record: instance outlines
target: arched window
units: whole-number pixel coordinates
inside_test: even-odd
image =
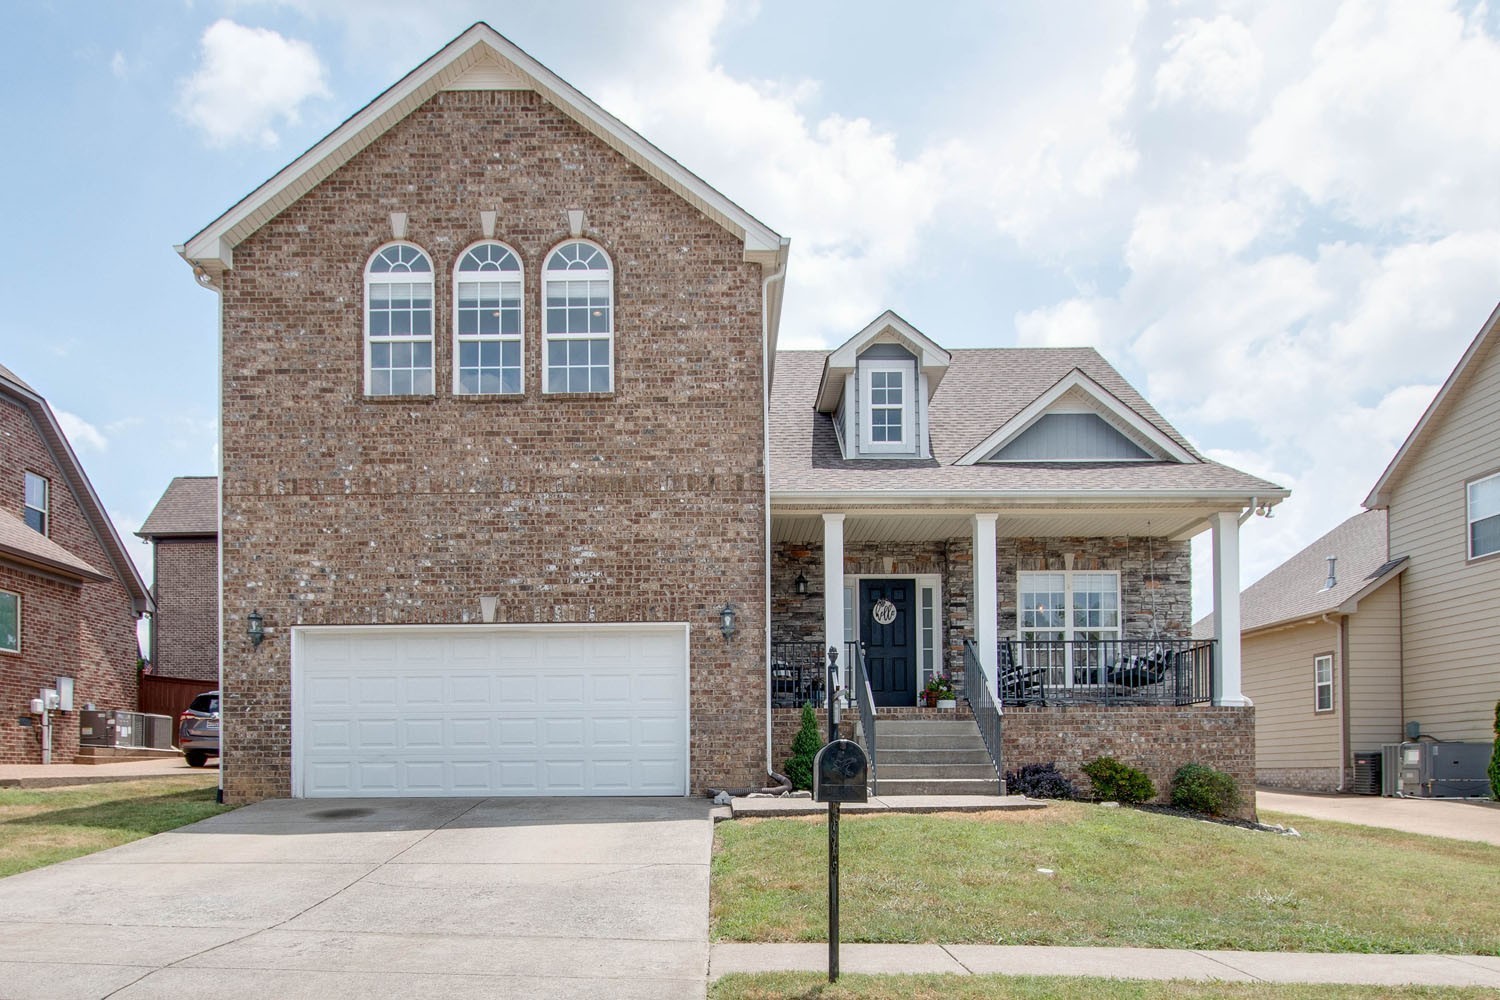
[[[488,242],[473,246],[460,257],[455,273],[454,328],[455,394],[515,394],[523,391],[522,347],[523,343],[522,271],[517,254],[500,243]]]
[[[366,392],[370,395],[425,395],[433,393],[433,279],[431,262],[422,250],[409,244],[397,243],[383,247],[373,255],[366,269]]]
[[[543,272],[544,319],[543,326],[545,378],[544,390],[549,393],[576,392],[610,392],[613,388],[613,272],[609,259],[601,248],[579,240],[560,245],[547,256]]]

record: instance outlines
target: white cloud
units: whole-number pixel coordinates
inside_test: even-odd
[[[1073,299],[1048,307],[1019,314],[1016,318],[1017,341],[1020,346],[1053,347],[1091,346],[1102,349],[1106,347],[1106,324],[1109,318],[1105,314],[1110,308],[1109,304],[1097,300]]]
[[[177,113],[204,133],[211,146],[223,147],[239,143],[257,143],[270,147],[279,143],[278,124],[297,125],[305,101],[328,96],[324,68],[314,48],[306,42],[286,38],[274,31],[244,26],[222,18],[203,32],[199,68],[180,84]]]
[[[102,452],[108,449],[108,439],[100,430],[82,418],[64,410],[54,410],[58,424],[75,450],[91,450],[97,452]]]
[[[1221,15],[1211,21],[1194,18],[1181,23],[1176,34],[1165,45],[1170,57],[1159,66],[1155,75],[1155,100],[1158,105],[1183,104],[1211,111],[1246,111],[1253,107],[1260,85],[1263,68],[1262,53],[1248,27],[1228,15]]]
[[[123,52],[117,50],[113,53],[110,63],[110,68],[112,73],[117,79],[124,80],[128,78],[129,72],[129,67]]]

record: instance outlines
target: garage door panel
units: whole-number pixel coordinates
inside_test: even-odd
[[[586,626],[565,630],[494,626],[479,634],[420,626],[388,626],[377,635],[302,629],[293,676],[299,678],[293,704],[301,794],[317,796],[382,795],[479,795],[686,794],[686,646],[682,626],[643,626],[636,629]]]

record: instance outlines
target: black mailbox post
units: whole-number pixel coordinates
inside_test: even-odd
[[[839,974],[839,911],[838,888],[840,859],[839,854],[839,829],[840,805],[845,802],[862,803],[867,802],[868,758],[864,750],[854,741],[843,739],[834,739],[823,747],[815,757],[813,772],[813,796],[815,801],[828,803],[829,883],[828,897],[829,919],[829,982],[836,982]]]

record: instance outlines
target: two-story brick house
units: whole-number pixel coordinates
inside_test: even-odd
[[[219,671],[218,480],[213,476],[183,476],[174,478],[136,535],[152,544],[154,612],[151,619],[149,656],[155,676],[216,683]]]
[[[863,659],[874,665],[883,710],[909,709],[935,661],[983,675],[992,696],[1023,674],[1051,693],[1028,710],[1093,712],[1130,661],[1154,678],[1146,708],[1199,714],[1128,723],[1192,736],[1220,728],[1247,757],[1250,713],[1239,696],[1234,613],[1219,656],[1186,647],[1187,537],[1214,529],[1220,590],[1236,593],[1238,516],[1281,500],[1286,491],[1203,459],[1094,352],[949,352],[890,313],[830,354],[775,353],[788,243],[484,24],[475,25],[178,249],[221,300],[224,759],[228,797],[456,794],[683,794],[763,783],[777,762],[772,718],[789,682],[805,697],[827,646],[851,642],[845,683],[872,698]],[[1012,649],[1016,602],[1053,596],[1067,605],[1030,618]]]
[[[19,725],[20,718],[34,721],[29,706],[42,689],[56,689],[59,677],[73,679],[73,710],[55,714],[50,747],[54,761],[72,761],[80,739],[77,711],[90,702],[102,709],[136,709],[138,657],[136,622],[150,607],[148,594],[114,527],[44,397],[8,369],[0,365],[0,691],[4,720],[0,727],[0,763],[40,763],[44,757],[40,725]]]

